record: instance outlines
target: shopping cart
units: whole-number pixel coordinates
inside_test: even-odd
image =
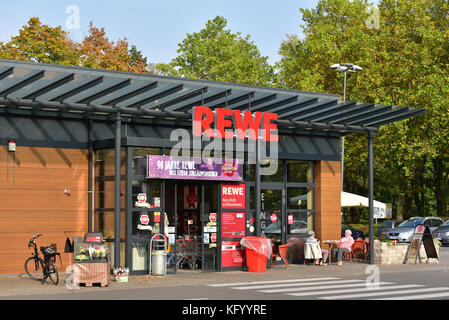
[[[200,238],[194,236],[190,239],[185,239],[179,235],[177,242],[177,248],[176,252],[177,262],[177,269],[189,269],[193,270],[201,268],[201,253],[200,248],[201,250]]]

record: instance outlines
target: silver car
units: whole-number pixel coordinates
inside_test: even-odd
[[[418,225],[422,224],[427,227],[429,227],[432,232],[434,230],[442,224],[443,224],[443,220],[441,218],[433,217],[414,217],[402,223],[396,228],[388,233],[387,239],[392,240],[396,240],[400,242],[411,242],[415,229]]]
[[[433,230],[432,234],[435,240],[440,240],[440,241],[442,245],[449,245],[449,220],[444,223],[440,225],[440,226]]]
[[[405,221],[401,220],[386,220],[381,223],[377,231],[377,237],[380,238],[386,238],[388,233],[392,231],[396,228],[403,222]]]

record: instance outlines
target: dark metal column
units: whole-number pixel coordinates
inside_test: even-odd
[[[373,133],[369,131],[368,136],[368,146],[369,152],[368,156],[369,174],[369,248],[370,246],[369,264],[374,264],[374,243],[373,239],[374,235],[373,214],[373,189],[374,185],[373,180]]]
[[[259,140],[257,140],[256,143],[256,153],[255,158],[256,156],[255,167],[254,175],[255,181],[254,195],[255,207],[255,222],[256,226],[255,228],[256,236],[260,236],[261,234],[260,214],[261,212],[261,201],[260,172],[259,145]]]
[[[88,232],[92,232],[92,218],[93,196],[93,151],[92,147],[93,143],[92,144],[93,136],[93,120],[89,120],[88,129]]]
[[[120,232],[121,228],[120,223],[121,207],[120,203],[121,175],[121,117],[120,112],[117,112],[115,122],[115,183],[114,187],[115,191],[115,199],[114,212],[115,216],[114,231],[114,267],[116,268],[120,267]]]

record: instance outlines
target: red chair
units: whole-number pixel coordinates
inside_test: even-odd
[[[279,254],[273,254],[271,255],[271,259],[270,268],[273,268],[273,264],[275,265],[277,256],[278,257],[281,257],[285,264],[287,270],[288,268],[288,262],[286,258],[287,251],[289,246],[289,244],[283,244],[285,245],[280,245],[278,246],[279,252]],[[272,249],[274,246],[274,244],[272,244]]]
[[[360,256],[361,260],[365,260],[366,250],[364,240],[355,240],[353,245],[352,246],[352,253],[355,260],[357,263],[357,257]]]
[[[345,263],[346,263],[348,259],[354,261],[354,257],[355,257],[354,253],[352,250],[350,251],[343,252],[343,254],[342,258],[344,259]]]

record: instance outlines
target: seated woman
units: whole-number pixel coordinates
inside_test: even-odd
[[[306,239],[305,246],[307,246],[311,252],[309,252],[310,256],[314,258],[314,264],[318,264],[323,265],[326,263],[328,255],[328,250],[322,249],[320,247],[320,242],[315,237],[315,235],[314,231],[309,231],[308,234],[308,238]],[[321,259],[321,262],[318,261]]]
[[[354,239],[352,238],[352,234],[351,230],[346,230],[345,232],[345,236],[339,240],[338,244],[339,248],[334,251],[334,257],[335,255],[337,261],[337,265],[342,265],[342,257],[344,252],[351,252],[353,243],[354,243]]]

